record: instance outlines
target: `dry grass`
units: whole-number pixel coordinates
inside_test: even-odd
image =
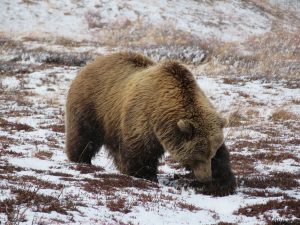
[[[22,0],[22,2],[28,5],[37,4],[36,0]]]
[[[246,113],[247,117],[251,119],[256,118],[260,117],[259,116],[259,111],[258,111],[255,109],[250,109],[246,111]]]
[[[7,178],[11,178],[12,177],[8,175],[10,174],[24,170],[20,167],[17,167],[10,164],[6,162],[1,162],[0,167],[1,173],[2,175],[7,174],[8,174]],[[4,179],[4,177],[1,178]]]
[[[267,152],[265,153],[257,153],[252,155],[252,158],[258,160],[260,160],[267,164],[270,163],[274,162],[278,163],[284,161],[282,160],[292,159],[296,162],[300,162],[300,158],[296,157],[294,154],[286,152],[282,152],[278,154],[278,153]]]
[[[74,166],[69,167],[71,168],[70,169],[76,170],[83,174],[95,173],[98,172],[103,171],[105,170],[101,167],[92,165],[84,164],[78,164]]]
[[[52,37],[38,37],[30,35],[28,35],[23,37],[22,36],[22,41],[27,42],[47,43],[50,45],[50,44],[54,44],[63,46],[68,47],[78,47],[88,43],[84,42],[79,42],[72,39],[60,36]],[[95,44],[96,46],[96,43],[92,43]]]
[[[243,187],[254,188],[263,189],[275,187],[279,188],[282,190],[288,190],[292,188],[295,188],[299,186],[297,180],[299,177],[299,175],[295,175],[288,173],[275,173],[274,175],[267,177],[257,177],[240,179],[240,181]]]
[[[102,28],[107,25],[106,23],[102,23],[101,21],[101,17],[99,12],[90,10],[86,12],[84,16],[86,21],[87,21],[88,27],[89,29],[98,28]]]
[[[41,194],[38,193],[38,190],[33,191],[15,188],[11,188],[11,193],[15,195],[15,199],[8,199],[0,202],[0,213],[5,213],[7,216],[9,221],[13,221],[20,222],[21,218],[24,220],[24,216],[19,216],[19,214],[22,214],[18,208],[18,206],[22,206],[22,212],[30,208],[36,212],[40,212],[49,213],[53,211],[63,214],[67,214],[67,210],[76,210],[72,202],[68,202],[65,206],[61,204],[58,198]]]
[[[282,192],[272,192],[264,190],[260,190],[254,189],[255,190],[247,191],[243,191],[243,193],[253,197],[263,197],[267,198],[272,197],[281,197],[285,199],[290,199],[290,198],[286,193]]]
[[[2,44],[1,49],[4,53],[9,54],[12,59],[8,61],[1,62],[0,67],[0,75],[3,74],[3,75],[22,74],[32,72],[49,67],[52,67],[54,65],[79,66],[85,65],[87,61],[90,61],[93,57],[90,52],[73,52],[69,51],[63,52],[51,51],[46,49],[42,47],[27,49],[24,45],[23,41],[14,41],[7,37],[0,37],[0,44]],[[72,40],[61,37],[57,37],[54,41],[59,45],[66,47],[78,47],[87,43],[76,42]],[[37,38],[29,36],[23,38],[24,41],[37,42],[48,42],[53,44],[53,39],[41,38]],[[31,63],[25,64],[20,61],[26,61],[33,60],[42,64]]]
[[[55,172],[49,171],[47,174],[49,175],[61,177],[73,177],[73,175],[67,173],[61,172]]]
[[[137,205],[141,205],[139,204],[145,205],[146,203],[150,203],[155,201],[155,199],[153,195],[144,193],[140,193],[142,194],[135,194],[137,195],[136,204]]]
[[[299,206],[299,202],[295,199],[289,199],[287,200],[282,201],[274,200],[270,200],[265,204],[258,204],[241,208],[236,212],[236,214],[241,215],[252,216],[259,217],[260,215],[264,215],[264,217],[267,221],[271,221],[272,217],[265,213],[268,211],[276,209],[279,214],[282,217],[280,218],[295,219],[291,216],[291,212],[296,218],[300,218]]]
[[[273,113],[271,117],[271,118],[273,121],[290,120],[296,120],[300,119],[300,116],[297,115],[291,112],[287,111],[283,109],[280,109],[274,112]]]
[[[194,205],[182,202],[179,202],[175,205],[178,207],[182,209],[184,209],[190,211],[197,211],[201,210],[201,208],[194,206]]]
[[[110,193],[111,194],[116,190],[131,188],[146,189],[158,188],[157,184],[141,179],[136,179],[132,177],[124,175],[118,174],[107,174],[99,173],[94,175],[94,177],[99,179],[84,179],[83,187],[86,191],[91,192],[99,192],[101,193],[106,192],[106,194]]]
[[[126,198],[119,197],[115,200],[109,200],[106,202],[106,206],[112,211],[118,211],[126,214],[132,211],[129,209],[131,208],[130,204],[126,201]]]
[[[53,132],[64,133],[65,133],[65,125],[63,124],[54,124],[52,125],[44,126],[43,129],[49,129],[53,131]]]
[[[150,46],[151,49],[160,48],[169,48],[169,52],[171,52],[174,46],[182,46],[189,47],[193,46],[205,52],[210,49],[210,41],[206,41],[200,42],[198,38],[193,35],[177,29],[175,25],[168,22],[159,26],[147,23],[143,18],[139,18],[133,23],[126,19],[117,21],[112,24],[107,24],[101,21],[101,17],[97,11],[89,11],[85,14],[85,18],[90,29],[95,31],[95,35],[101,44],[112,47],[116,47],[116,46],[131,50],[136,49],[143,51],[147,54],[147,50]],[[177,55],[180,56],[184,52],[178,48]],[[150,50],[149,55],[154,54]],[[158,50],[155,54],[161,54]],[[195,55],[195,51],[191,53]]]
[[[289,19],[291,18],[295,18],[296,16],[297,11],[294,9],[300,4],[297,4],[297,1],[288,1],[282,2],[278,1],[260,0],[245,0],[245,1],[250,2],[258,9],[263,11],[279,19],[286,20],[292,23],[296,23],[292,20]],[[274,26],[278,24],[276,23],[275,22]],[[274,4],[270,4],[271,1]],[[298,24],[294,24],[292,25],[296,25]],[[297,21],[297,20],[298,19],[294,20]]]
[[[223,79],[223,83],[226,84],[234,85],[238,84],[240,85],[244,85],[245,81],[245,80],[238,77],[233,76],[231,77],[224,77]]]
[[[279,26],[279,29],[274,29],[268,33],[258,37],[251,37],[243,43],[226,43],[214,42],[215,46],[211,47],[212,51],[211,57],[207,64],[203,67],[205,72],[213,76],[220,75],[225,76],[224,83],[232,84],[237,82],[236,77],[240,77],[240,73],[251,79],[264,79],[269,80],[284,79],[288,88],[299,88],[300,66],[299,62],[300,56],[299,52],[300,40],[298,33],[300,33],[300,28],[298,27],[296,31],[290,31]],[[227,77],[229,73],[231,77]]]
[[[224,222],[220,222],[216,225],[237,225],[237,223],[232,223]]]
[[[300,105],[300,99],[293,99],[292,98],[291,103],[296,105]]]
[[[246,98],[246,99],[250,98],[250,95],[242,91],[238,91],[238,94],[242,97]]]
[[[245,121],[245,117],[238,111],[237,111],[230,113],[230,114],[228,118],[229,122],[228,127],[238,127],[243,125],[244,124],[243,121]]]
[[[42,159],[51,159],[51,158],[53,154],[53,152],[45,151],[38,151],[34,153],[34,157],[44,160]]]

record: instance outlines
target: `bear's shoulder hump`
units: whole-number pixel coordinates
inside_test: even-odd
[[[155,64],[154,63],[151,59],[150,59],[138,53],[132,52],[122,52],[124,53],[119,53],[119,55],[120,59],[129,62],[127,63],[131,63],[136,67],[148,67]]]
[[[162,63],[160,69],[164,71],[165,73],[169,74],[178,80],[185,83],[188,82],[188,83],[192,82],[193,83],[194,78],[192,74],[185,66],[180,63],[176,61],[170,60],[172,61],[166,61]]]

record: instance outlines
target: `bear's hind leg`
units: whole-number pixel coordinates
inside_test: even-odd
[[[89,120],[84,120],[78,121],[71,118],[67,118],[66,135],[66,152],[69,160],[75,162],[91,164],[91,160],[94,155],[98,152],[102,144],[102,137],[99,126],[97,126],[97,122]]]

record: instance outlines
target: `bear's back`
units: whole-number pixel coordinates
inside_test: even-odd
[[[127,78],[128,78],[135,73],[144,69],[154,64],[154,62],[147,58],[139,54],[130,52],[123,52],[121,53],[117,53],[111,54],[107,56],[99,56],[93,61],[84,67],[79,73],[73,82],[71,86],[71,91],[75,90],[78,94],[88,102],[92,101],[99,104],[106,102],[107,103],[113,103],[109,99],[119,98],[122,93],[122,89],[126,86]],[[112,107],[108,105],[107,107]]]
[[[85,79],[92,79],[96,82],[101,82],[101,84],[115,85],[118,84],[117,82],[121,81],[137,71],[142,70],[154,64],[154,62],[147,58],[139,54],[131,52],[123,52],[119,53],[115,53],[107,56],[99,56],[92,62],[85,67],[79,76],[84,73]]]

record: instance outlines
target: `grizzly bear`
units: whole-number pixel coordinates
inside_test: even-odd
[[[178,62],[174,61],[167,61],[160,63],[155,63],[151,60],[139,54],[128,52],[123,53],[116,53],[106,56],[100,56],[81,70],[72,83],[68,95],[66,105],[66,152],[69,160],[76,162],[89,163],[103,144],[106,147],[116,166],[122,173],[141,178],[157,181],[157,172],[158,162],[165,152],[169,152],[172,158],[178,162],[184,167],[191,169],[196,179],[201,182],[209,182],[213,180],[219,190],[226,194],[232,192],[235,186],[235,180],[231,170],[228,152],[224,144],[223,129],[226,124],[226,120],[222,118],[197,84],[195,79],[191,72]]]

